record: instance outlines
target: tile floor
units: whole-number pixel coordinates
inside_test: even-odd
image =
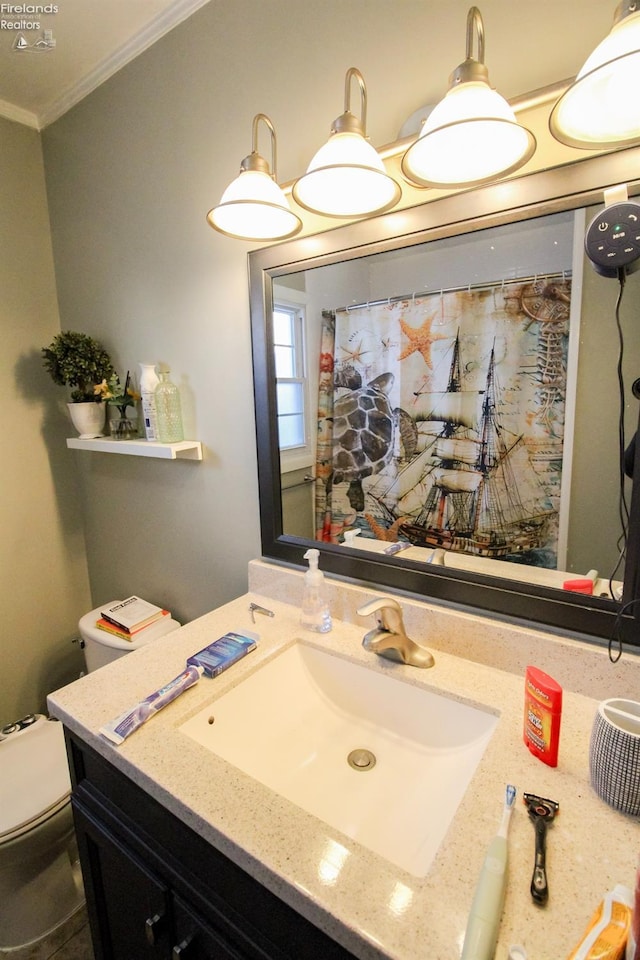
[[[35,944],[21,948],[11,949],[0,949],[0,960],[94,960],[94,956],[87,919],[86,908],[83,907],[57,928],[52,934]]]

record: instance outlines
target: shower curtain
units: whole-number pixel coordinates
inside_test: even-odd
[[[323,312],[319,387],[316,504],[317,539],[338,542],[346,528],[358,528],[362,537],[420,542],[420,528],[429,532],[425,543],[470,552],[511,559],[527,551],[527,562],[555,568],[562,473],[571,282],[564,274],[414,296]],[[483,527],[478,518],[481,507],[486,514]]]

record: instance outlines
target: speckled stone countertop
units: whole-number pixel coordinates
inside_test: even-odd
[[[426,643],[435,653],[435,667],[425,671],[385,661],[361,648],[362,635],[372,626],[372,618],[360,619],[354,609],[377,592],[335,581],[329,584],[335,629],[325,635],[305,634],[305,638],[340,655],[462,701],[482,705],[500,713],[497,727],[431,867],[424,879],[412,876],[334,830],[199,746],[177,728],[303,633],[298,625],[301,574],[258,561],[250,564],[250,593],[50,695],[48,708],[78,736],[260,882],[362,960],[458,960],[474,890],[488,844],[497,831],[507,782],[517,786],[519,799],[510,826],[508,887],[496,958],[506,960],[509,944],[522,944],[529,960],[563,960],[577,943],[602,896],[619,882],[632,887],[640,844],[640,823],[605,805],[590,787],[588,764],[589,739],[598,699],[632,695],[640,689],[640,658],[625,653],[619,664],[610,664],[605,651],[588,644],[514,627],[401,597],[408,635]],[[258,631],[259,649],[214,680],[203,679],[116,748],[98,734],[100,727],[181,672],[188,656],[231,629]],[[559,765],[553,770],[533,757],[522,743],[524,672],[521,659],[551,673],[565,687]],[[520,798],[525,790],[560,802],[560,811],[548,834],[547,865],[551,894],[545,908],[535,906],[529,893],[534,851],[534,832]],[[337,842],[349,852],[339,870],[326,871],[327,851]],[[249,618],[251,600],[273,609],[276,616]]]

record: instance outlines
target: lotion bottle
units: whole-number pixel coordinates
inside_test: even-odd
[[[331,616],[326,596],[326,589],[323,572],[318,569],[319,553],[317,549],[311,548],[304,555],[304,559],[309,560],[309,569],[304,577],[304,587],[301,618],[300,623],[303,628],[320,633],[325,633],[331,630],[332,626]]]
[[[159,379],[156,372],[155,364],[144,363],[140,363],[140,390],[145,436],[147,440],[153,441],[158,439],[157,430],[157,421],[155,395],[155,389],[159,383]]]

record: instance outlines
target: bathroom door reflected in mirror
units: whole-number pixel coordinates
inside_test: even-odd
[[[618,343],[614,310],[618,283],[599,278],[584,261],[585,210],[565,212],[283,276],[274,283],[274,304],[304,317],[306,351],[306,446],[281,430],[283,533],[339,543],[357,529],[356,548],[383,551],[400,542],[405,557],[560,587],[564,581],[598,570],[597,591],[607,593],[611,576],[620,585],[624,570],[619,562]],[[624,366],[629,384],[640,370],[640,334],[627,328]],[[279,400],[279,418],[291,416],[291,407]],[[637,411],[631,409],[627,430],[630,438]]]

